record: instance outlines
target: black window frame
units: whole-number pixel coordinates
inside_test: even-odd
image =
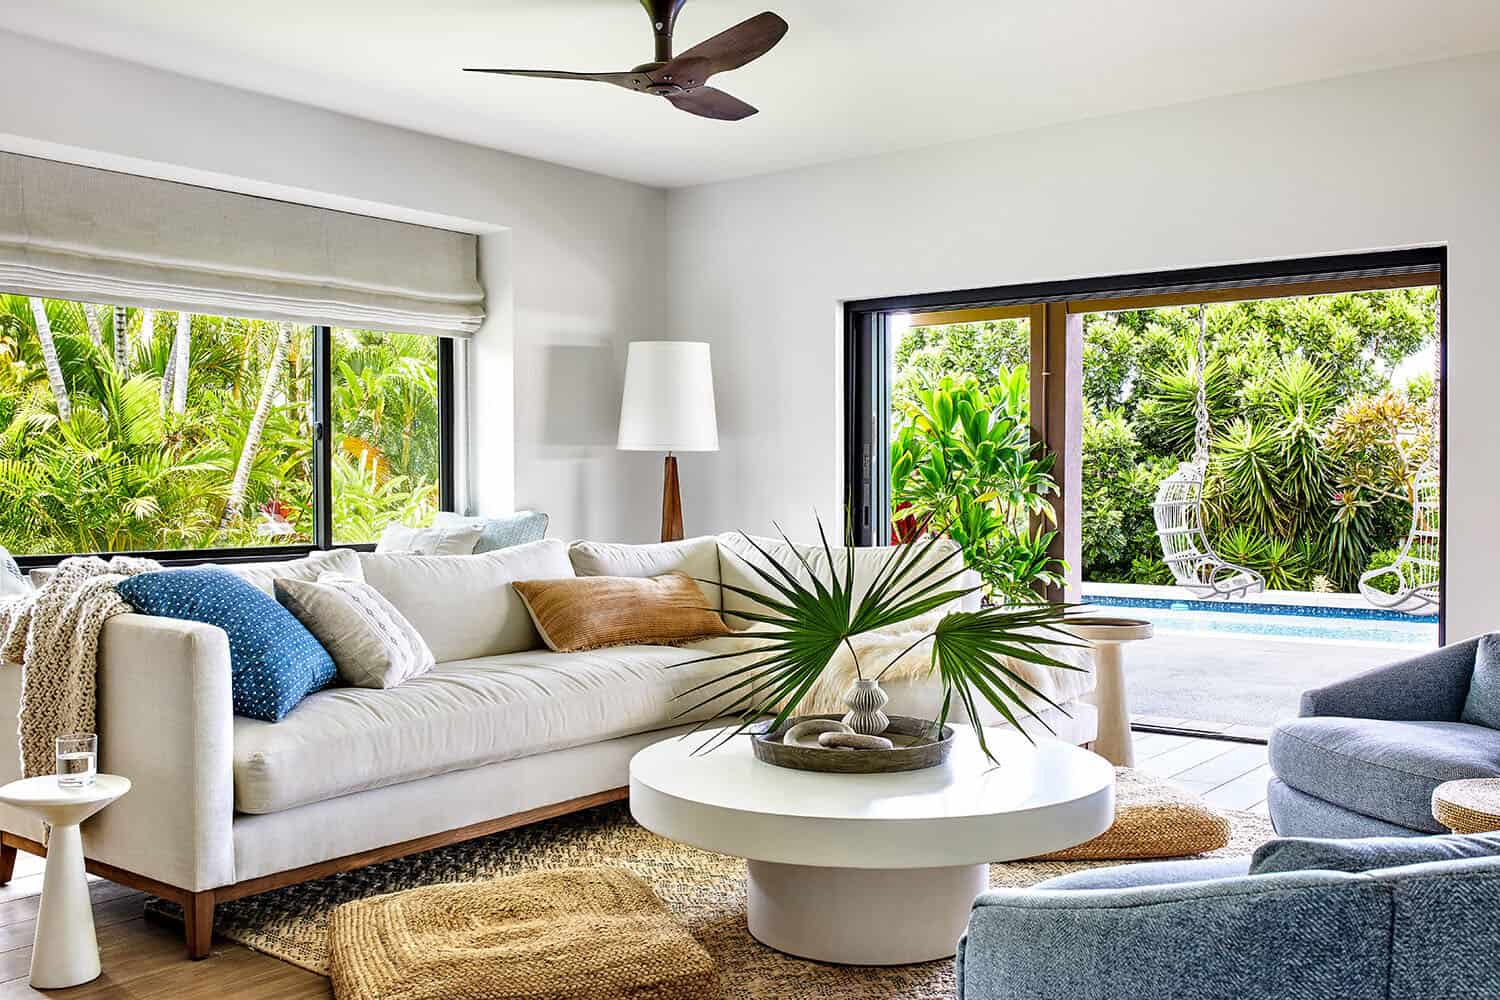
[[[1425,271],[1438,273],[1440,323],[1439,362],[1440,370],[1439,427],[1440,524],[1448,525],[1448,413],[1449,391],[1448,254],[1446,244],[1399,249],[1002,286],[845,301],[844,306],[844,417],[846,530],[858,545],[888,544],[891,518],[889,493],[890,369],[893,348],[888,319],[893,314],[983,308],[1022,304],[1033,305],[1089,299],[1214,291],[1218,289],[1367,277]],[[1444,529],[1439,540],[1439,645],[1447,643],[1448,532]]]
[[[371,552],[376,543],[334,543],[333,536],[332,457],[333,326],[315,323],[312,328],[313,352],[313,539],[311,543],[213,548],[13,555],[21,570],[54,566],[66,559],[81,556],[95,556],[106,559],[121,555],[154,559],[166,566],[266,562],[300,558],[312,552],[343,548]],[[456,509],[457,491],[455,438],[456,390],[454,337],[439,336],[437,354],[439,459],[438,478],[440,510],[449,511]]]

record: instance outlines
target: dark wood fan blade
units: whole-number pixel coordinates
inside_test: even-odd
[[[638,91],[644,90],[653,85],[650,77],[643,73],[630,72],[618,73],[582,73],[561,71],[487,68],[464,68],[465,72],[481,73],[525,77],[600,82]]]
[[[765,12],[724,31],[676,56],[657,72],[659,77],[686,87],[698,86],[715,74],[740,67],[765,54],[785,36],[788,30],[788,23],[774,13]]]
[[[739,99],[713,87],[700,87],[692,91],[666,97],[678,109],[703,117],[728,121],[738,121],[758,113],[758,109]]]

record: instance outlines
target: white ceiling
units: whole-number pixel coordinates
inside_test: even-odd
[[[0,27],[195,76],[405,127],[661,186],[680,186],[1465,54],[1500,49],[1500,3],[1495,0],[769,0],[688,0],[677,26],[678,51],[769,6],[790,21],[790,35],[760,62],[715,78],[715,84],[761,108],[761,114],[741,123],[713,122],[678,112],[664,101],[599,84],[490,77],[458,72],[465,65],[623,71],[652,57],[652,38],[646,16],[634,0],[267,0],[233,4],[192,0],[3,0]]]

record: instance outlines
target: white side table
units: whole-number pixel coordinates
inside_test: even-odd
[[[101,969],[85,869],[79,824],[130,790],[131,782],[122,776],[98,774],[93,785],[76,788],[60,788],[55,776],[41,776],[12,782],[0,788],[0,801],[33,813],[51,826],[46,855],[44,880],[33,949],[30,983],[36,989],[58,989],[84,984],[99,976]]]
[[[1093,750],[1116,766],[1134,766],[1134,753],[1128,696],[1123,669],[1122,644],[1151,638],[1155,632],[1152,623],[1143,620],[1085,615],[1066,619],[1064,626],[1068,632],[1089,642],[1093,650],[1096,681],[1094,703],[1098,711],[1098,731]]]

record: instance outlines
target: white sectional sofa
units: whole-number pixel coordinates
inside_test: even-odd
[[[99,654],[98,720],[101,769],[131,778],[133,790],[84,826],[85,853],[94,872],[182,903],[190,955],[207,955],[215,903],[623,798],[631,755],[647,744],[684,729],[708,713],[683,718],[677,694],[727,669],[722,662],[674,668],[704,654],[696,647],[628,646],[568,654],[546,651],[509,581],[572,575],[645,576],[679,569],[698,579],[711,606],[730,614],[744,599],[721,590],[720,580],[746,585],[744,539],[722,536],[643,546],[545,541],[473,556],[420,556],[335,550],[295,561],[229,567],[269,592],[275,576],[313,576],[328,569],[363,576],[415,624],[440,661],[434,670],[389,690],[336,687],[313,694],[274,725],[232,714],[228,639],[216,626],[127,614],[105,624]],[[39,851],[43,830],[26,814],[0,804],[5,879],[18,849]],[[1061,738],[1080,744],[1093,741],[1095,714],[1080,701],[1049,717]],[[898,685],[890,711],[930,715],[940,702],[934,684]],[[16,719],[22,671],[9,664],[0,670],[0,714]],[[854,550],[857,580],[871,576],[887,550]],[[0,783],[19,776],[18,755],[0,752]]]

